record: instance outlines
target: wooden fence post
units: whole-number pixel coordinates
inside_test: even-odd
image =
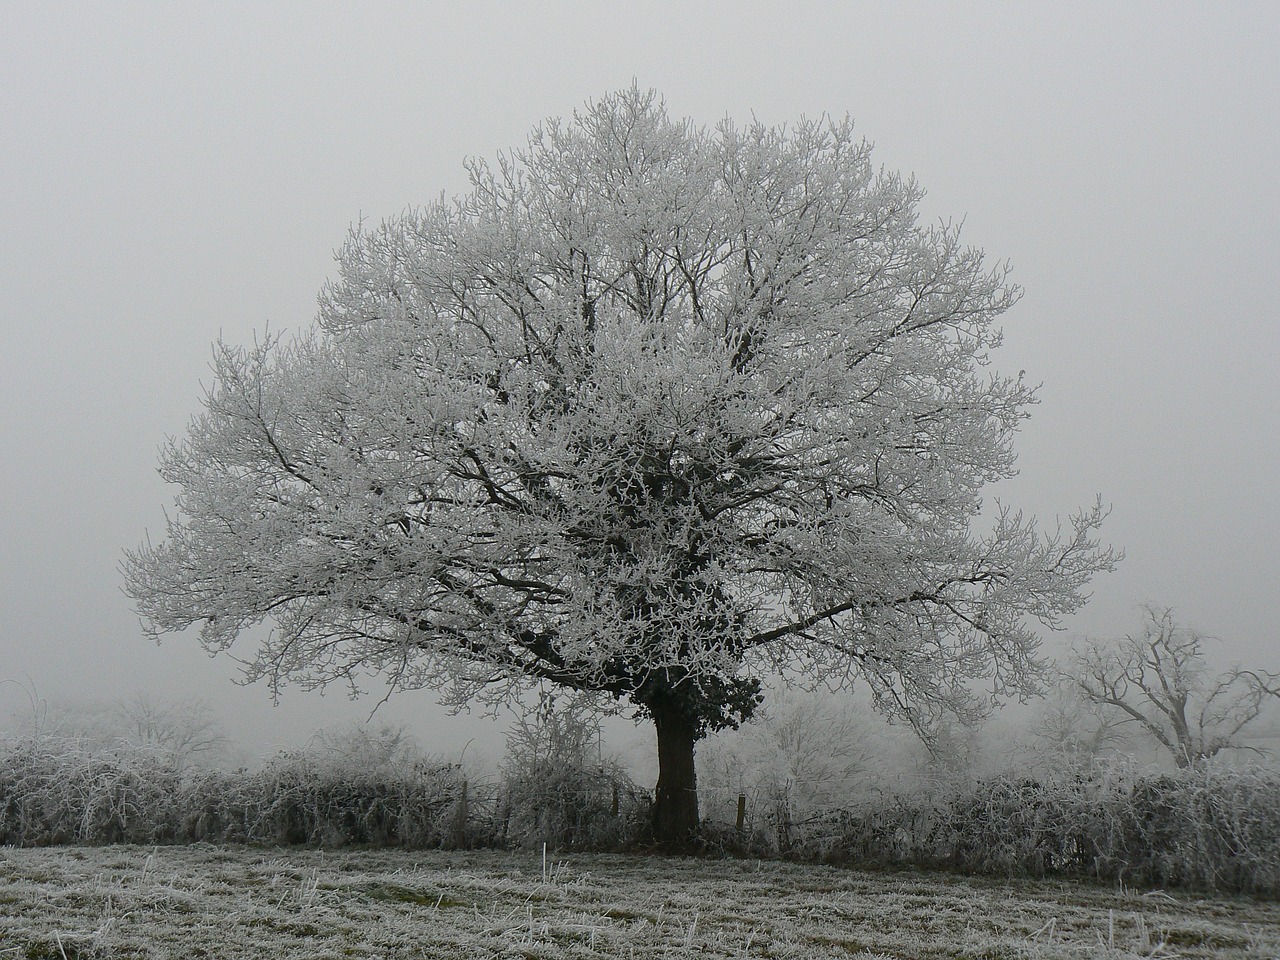
[[[738,795],[737,807],[736,830],[738,834],[744,833],[746,808],[746,797],[743,792]]]
[[[454,829],[454,846],[459,848],[464,845],[466,836],[466,825],[468,817],[468,780],[461,780],[461,786],[455,818]]]

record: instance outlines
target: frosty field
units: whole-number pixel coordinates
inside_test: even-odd
[[[323,851],[295,849],[121,846],[35,849],[0,848],[0,960],[103,958],[455,958],[753,957],[968,958],[1202,957],[1267,958],[1280,956],[1280,903],[1231,898],[1204,899],[1058,883],[1004,882],[907,873],[874,873],[773,862],[588,855],[552,858],[544,875],[541,854],[486,852]]]

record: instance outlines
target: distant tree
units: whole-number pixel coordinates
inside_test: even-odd
[[[208,702],[201,699],[168,700],[146,692],[138,692],[131,696],[114,701],[111,710],[127,739],[133,744],[162,752],[181,767],[191,763],[209,763],[215,761],[224,753],[230,741],[221,722]]]
[[[1210,638],[1176,623],[1171,610],[1147,606],[1143,632],[1110,642],[1091,641],[1075,658],[1071,675],[1078,693],[1086,702],[1103,706],[1117,713],[1123,721],[1137,723],[1170,752],[1179,767],[1189,767],[1230,749],[1258,750],[1242,741],[1242,732],[1260,716],[1268,699],[1280,697],[1280,674],[1238,667],[1211,676],[1203,652]]]
[[[1069,676],[1062,676],[1050,686],[1031,729],[1032,738],[1039,753],[1055,764],[1063,761],[1087,763],[1129,743],[1130,739],[1124,728],[1124,721],[1106,706],[1082,697],[1075,680]]]
[[[933,735],[924,740],[925,753],[919,766],[920,773],[926,780],[946,783],[978,777],[983,761],[983,730],[959,717],[942,719],[937,725]]]
[[[178,700],[165,698],[149,692],[141,691],[109,702],[87,702],[58,705],[42,714],[39,728],[33,732],[94,750],[107,751],[146,751],[178,767],[215,764],[224,756],[230,741],[221,722],[208,702],[198,698]]]
[[[656,95],[630,89],[534,130],[526,150],[470,165],[471,193],[353,233],[339,257],[339,278],[323,292],[317,328],[286,342],[269,335],[250,349],[219,345],[204,411],[163,455],[161,474],[180,489],[165,540],[127,555],[127,588],[152,633],[200,625],[204,645],[225,651],[245,629],[271,617],[277,625],[249,666],[249,676],[318,685],[381,672],[396,687],[440,687],[448,703],[501,702],[540,682],[627,701],[656,725],[659,768],[653,827],[660,842],[685,842],[698,831],[694,744],[750,716],[760,699],[760,677],[781,667],[839,683],[866,680],[881,708],[924,728],[941,712],[974,716],[984,705],[969,683],[980,678],[992,696],[1029,691],[1042,669],[1033,622],[1051,625],[1083,602],[1086,582],[1115,559],[1094,537],[1105,511],[1097,504],[1048,536],[1017,512],[1001,509],[988,536],[973,533],[984,484],[1014,473],[1013,435],[1035,393],[1026,383],[984,369],[1001,336],[994,322],[1019,296],[1002,267],[989,269],[953,226],[917,223],[918,185],[877,168],[848,121],[705,129],[670,119]]]
[[[847,804],[852,796],[868,785],[868,771],[881,765],[886,724],[849,695],[781,689],[770,693],[768,700],[739,731],[724,733],[709,744],[712,749],[698,754],[702,781],[709,782],[732,804],[739,792],[749,794],[755,806],[794,813]]]
[[[769,777],[775,786],[807,805],[816,805],[823,799],[832,799],[848,792],[856,777],[867,769],[874,757],[872,738],[868,736],[868,718],[853,712],[847,703],[834,697],[814,693],[794,694],[774,698],[746,733],[761,760],[759,772]]]
[[[300,754],[312,758],[325,768],[340,774],[346,771],[358,771],[363,774],[389,776],[410,774],[417,766],[425,761],[417,741],[403,726],[384,723],[376,726],[354,721],[345,725],[317,731]]]

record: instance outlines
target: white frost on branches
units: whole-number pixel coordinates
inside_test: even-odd
[[[1068,674],[1080,699],[1109,713],[1117,723],[1135,723],[1170,753],[1179,768],[1203,764],[1226,750],[1263,751],[1246,742],[1244,731],[1262,715],[1268,703],[1280,698],[1280,674],[1239,667],[1211,676],[1205,656],[1206,635],[1176,623],[1171,610],[1146,605],[1143,631],[1112,642],[1090,641],[1076,656]]]
[[[539,680],[651,705],[658,696],[683,696],[706,728],[735,723],[754,706],[751,676],[774,668],[834,682],[866,680],[882,708],[925,727],[942,711],[967,716],[980,711],[974,680],[999,697],[1033,690],[1041,668],[1034,622],[1052,626],[1083,603],[1087,581],[1116,560],[1094,537],[1105,511],[1098,503],[1047,535],[1021,514],[1002,508],[990,534],[974,534],[983,485],[1014,474],[1013,434],[1034,396],[1026,382],[989,372],[987,354],[1001,342],[996,320],[1019,297],[1003,266],[989,268],[952,225],[920,225],[915,181],[878,169],[848,121],[704,129],[670,119],[656,97],[631,89],[534,131],[525,150],[470,165],[471,192],[353,232],[339,255],[340,276],[323,292],[316,328],[287,340],[272,335],[250,348],[219,345],[204,411],[163,455],[162,474],[180,490],[163,541],[128,554],[127,583],[148,628],[158,633],[198,625],[209,649],[228,649],[245,629],[270,618],[276,629],[250,662],[250,676],[316,685],[380,672],[399,687],[442,686],[459,703]]]

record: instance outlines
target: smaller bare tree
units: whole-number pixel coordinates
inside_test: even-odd
[[[505,796],[504,835],[508,840],[525,843],[545,842],[561,848],[579,844],[608,846],[620,842],[629,828],[625,812],[635,810],[638,791],[616,758],[603,752],[600,698],[578,693],[567,695],[544,691],[537,708],[522,713],[506,735],[506,755],[501,765]]]
[[[1136,722],[1170,752],[1180,768],[1205,762],[1226,749],[1261,750],[1245,743],[1241,733],[1260,716],[1268,698],[1280,698],[1280,674],[1235,667],[1222,674],[1210,676],[1203,651],[1209,637],[1176,623],[1171,610],[1147,606],[1143,631],[1116,642],[1092,641],[1075,657],[1071,677],[1082,700],[1117,711],[1125,722]]]
[[[509,775],[516,769],[525,772],[541,769],[546,765],[560,769],[583,769],[603,765],[602,726],[598,700],[581,694],[567,696],[544,692],[536,708],[519,714],[515,723],[507,732],[506,741],[507,755],[504,767]]]

